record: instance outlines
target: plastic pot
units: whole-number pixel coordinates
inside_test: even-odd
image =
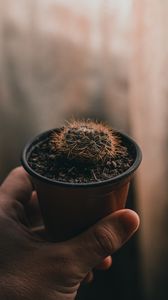
[[[28,160],[31,152],[35,146],[45,140],[53,130],[50,130],[39,135],[26,145],[23,151],[21,160],[24,168],[30,175],[34,184],[38,197],[44,223],[49,234],[54,241],[62,241],[70,238],[78,234],[96,222],[103,217],[117,210],[124,208],[125,206],[129,188],[130,181],[135,171],[138,167],[142,158],[141,150],[134,140],[122,133],[118,132],[120,137],[128,147],[128,151],[131,151],[134,161],[130,168],[121,174],[105,181],[85,184],[73,183],[55,181],[46,177],[42,176],[34,171],[29,165]],[[61,129],[53,129],[57,131]]]

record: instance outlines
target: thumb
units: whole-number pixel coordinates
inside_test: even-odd
[[[115,212],[109,215],[100,221],[91,228],[77,237],[67,242],[72,245],[68,245],[72,249],[78,263],[83,271],[84,272],[88,272],[102,262],[104,258],[112,254],[122,246],[133,234],[137,230],[139,226],[139,218],[137,214],[133,211],[128,209],[124,209]]]

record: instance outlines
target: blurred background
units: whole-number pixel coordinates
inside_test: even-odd
[[[64,121],[72,117],[86,117],[105,121],[112,126],[129,134],[134,137],[141,147],[143,152],[143,161],[130,190],[127,205],[139,212],[141,219],[141,227],[137,235],[113,257],[113,267],[107,272],[96,272],[94,282],[89,286],[82,286],[79,292],[78,299],[92,300],[96,299],[163,300],[168,299],[168,197],[167,177],[168,173],[168,133],[167,129],[168,119],[168,18],[168,1],[152,0],[41,0],[0,0],[0,181],[2,181],[9,171],[20,163],[20,154],[25,142],[41,131],[63,125]]]

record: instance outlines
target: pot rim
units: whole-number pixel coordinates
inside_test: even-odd
[[[60,130],[62,128],[54,128],[49,130],[48,130],[41,133],[37,135],[33,138],[27,143],[22,151],[21,156],[21,161],[22,165],[27,172],[33,177],[34,177],[39,180],[52,185],[66,187],[74,188],[83,187],[87,188],[88,187],[97,187],[110,184],[116,184],[120,182],[124,179],[128,177],[135,172],[135,171],[139,166],[142,160],[142,153],[140,148],[136,142],[129,136],[121,131],[115,130],[115,132],[119,134],[122,138],[127,139],[129,143],[133,146],[136,154],[135,159],[133,163],[127,170],[120,174],[116,176],[109,179],[97,182],[83,183],[74,183],[58,181],[48,178],[34,171],[28,163],[27,159],[27,155],[28,151],[32,148],[32,146],[37,144],[38,143],[48,135],[56,130]]]

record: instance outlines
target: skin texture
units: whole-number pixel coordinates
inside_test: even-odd
[[[109,268],[112,262],[111,255],[125,243],[133,234],[137,229],[139,225],[139,219],[136,213],[130,210],[126,209],[118,211],[108,216],[80,235],[68,241],[59,243],[51,243],[44,234],[38,234],[32,227],[40,218],[40,216],[36,194],[33,191],[31,182],[27,174],[21,166],[12,171],[8,176],[0,188],[0,299],[6,300],[10,299],[15,300],[74,300],[80,285],[83,281],[88,282],[93,279],[93,275],[92,270],[96,267],[104,270]]]

